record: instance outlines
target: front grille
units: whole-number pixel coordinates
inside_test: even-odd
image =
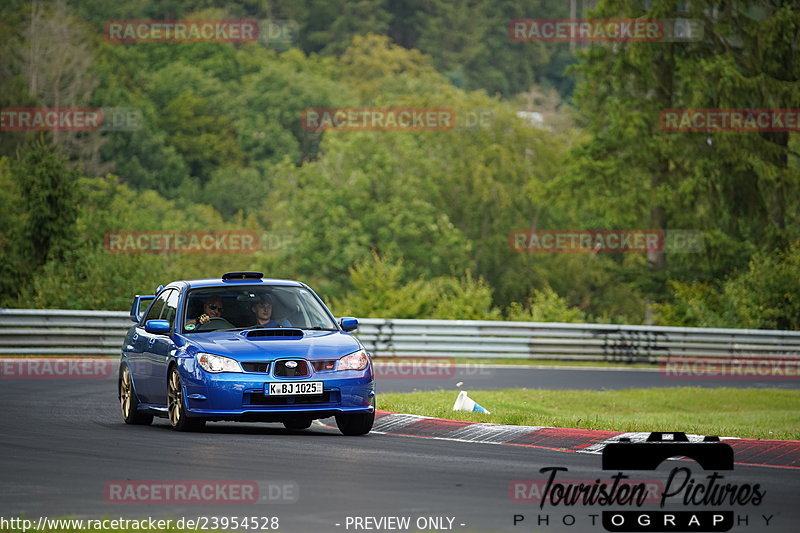
[[[324,360],[312,361],[311,363],[315,371],[319,372],[320,371],[330,371],[335,368],[336,360]]]
[[[309,366],[305,360],[297,359],[291,360],[279,360],[274,363],[274,375],[278,377],[304,377],[310,375],[310,370]],[[286,364],[290,361],[297,363],[297,367],[291,368],[287,367]]]
[[[339,392],[324,391],[322,395],[310,396],[271,396],[260,393],[246,393],[243,400],[245,405],[299,405],[335,403],[339,403]]]
[[[244,371],[249,372],[268,373],[270,362],[243,362],[242,365]]]

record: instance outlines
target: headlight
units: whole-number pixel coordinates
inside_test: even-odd
[[[230,372],[242,372],[242,369],[239,363],[235,360],[230,358],[212,354],[200,352],[201,353],[196,354],[196,359],[201,368],[211,373]]]
[[[337,367],[337,370],[363,370],[369,365],[369,358],[364,349],[360,349],[360,350],[345,356],[339,359]]]

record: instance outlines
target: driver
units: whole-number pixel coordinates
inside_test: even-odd
[[[272,298],[269,294],[264,294],[252,304],[251,309],[255,316],[256,320],[255,326],[260,327],[265,327],[269,328],[274,327],[291,327],[291,323],[285,319],[277,320],[272,315],[273,303]]]
[[[212,296],[205,301],[203,308],[203,313],[198,318],[187,320],[184,326],[188,329],[193,329],[198,326],[205,324],[213,318],[221,317],[223,310],[223,302],[221,297],[217,296]]]

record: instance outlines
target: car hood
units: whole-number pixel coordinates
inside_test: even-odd
[[[185,336],[186,343],[200,351],[231,357],[241,361],[268,361],[280,357],[295,357],[313,360],[338,358],[358,350],[362,347],[357,340],[349,334],[339,331],[321,331],[303,330],[303,337],[259,337],[249,338],[242,331],[224,331],[197,333]]]

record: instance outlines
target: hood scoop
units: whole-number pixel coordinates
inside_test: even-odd
[[[295,328],[266,328],[262,329],[254,329],[243,332],[246,338],[251,339],[278,339],[276,338],[285,339],[301,339],[304,335],[303,330]]]

